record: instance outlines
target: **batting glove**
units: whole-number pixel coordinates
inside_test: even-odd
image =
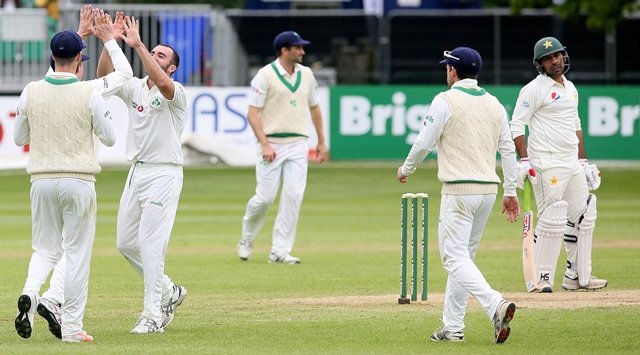
[[[587,180],[588,187],[590,191],[598,189],[601,183],[600,171],[595,164],[589,164],[588,159],[580,159],[579,162],[583,167],[585,171],[586,180]]]
[[[524,184],[525,178],[528,178],[532,184],[536,184],[537,180],[535,171],[531,165],[528,158],[521,158],[518,164],[517,171],[517,187],[524,190]]]

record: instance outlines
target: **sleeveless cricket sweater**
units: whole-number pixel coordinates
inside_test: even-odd
[[[98,149],[92,127],[92,115],[90,107],[90,99],[94,89],[90,84],[74,79],[59,80],[48,77],[42,80],[30,83],[26,88],[28,101],[26,110],[30,132],[30,149],[27,171],[31,176],[31,181],[46,178],[76,178],[91,181],[96,181],[94,175],[100,172],[100,168],[97,157]]]
[[[453,194],[496,194],[500,180],[495,171],[497,149],[504,117],[502,107],[498,100],[481,88],[474,89],[455,87],[439,95],[448,103],[451,115],[444,128],[442,136],[438,142],[438,177],[443,183],[442,193]]]
[[[290,80],[279,74],[275,65],[272,63],[260,69],[268,87],[267,97],[262,112],[262,121],[264,133],[270,141],[277,143],[288,143],[309,137],[310,133],[308,122],[309,100],[314,80],[312,70],[305,66],[297,66],[300,68]]]

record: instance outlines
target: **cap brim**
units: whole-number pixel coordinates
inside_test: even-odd
[[[299,40],[290,44],[292,46],[305,46],[311,44],[311,42],[306,40],[301,40],[303,39]]]
[[[438,63],[443,64],[450,64],[450,65],[454,63],[448,58],[446,58]]]
[[[90,56],[83,54],[82,55],[82,59],[81,61],[83,62],[88,60],[89,58],[90,60]]]

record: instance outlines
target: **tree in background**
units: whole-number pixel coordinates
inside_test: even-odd
[[[586,25],[589,29],[604,32],[608,32],[614,30],[625,14],[640,9],[640,2],[636,0],[508,0],[513,14],[519,15],[524,8],[553,8],[555,12],[565,19],[574,20],[581,15],[587,15]],[[493,3],[500,3],[506,1],[493,1]]]

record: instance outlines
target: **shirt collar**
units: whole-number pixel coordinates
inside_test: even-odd
[[[477,90],[481,89],[478,85],[478,81],[475,79],[465,78],[467,79],[463,79],[456,82],[452,85],[452,88],[457,87],[461,87],[461,88]]]
[[[77,78],[75,74],[67,72],[51,72],[46,75],[46,77],[49,77],[55,79],[64,79]]]
[[[543,74],[539,74],[537,78],[539,82],[543,85],[547,87],[551,87],[555,85],[558,85],[563,86],[563,85],[557,82],[552,78],[548,76]],[[567,81],[566,77],[562,74],[563,83],[566,83]]]
[[[288,73],[281,64],[279,60],[277,58],[274,62],[275,65],[279,75],[289,75]],[[300,69],[300,65],[299,63],[295,63],[294,65],[294,69],[293,74],[296,74]]]

